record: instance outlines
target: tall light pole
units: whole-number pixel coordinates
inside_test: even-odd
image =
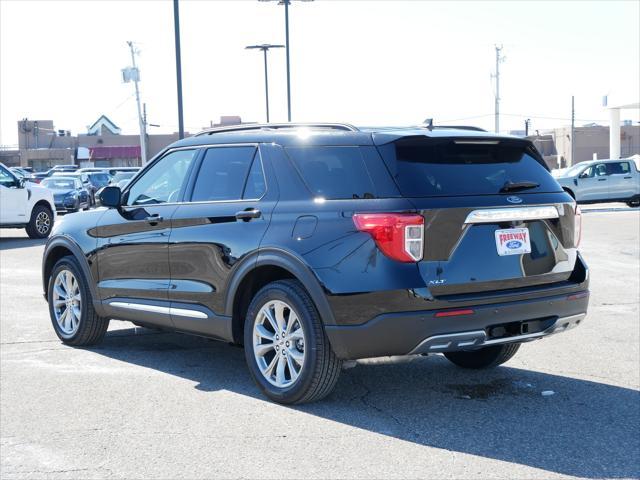
[[[258,49],[263,52],[264,62],[265,88],[266,110],[266,121],[268,124],[270,120],[269,109],[269,99],[268,76],[268,69],[267,52],[272,48],[284,48],[284,45],[268,44],[263,44],[261,45],[254,45],[246,46],[245,49]]]
[[[290,70],[290,52],[289,29],[289,12],[288,8],[292,0],[258,0],[265,2],[274,1],[278,1],[278,5],[284,5],[285,9],[285,33],[286,55],[286,63],[287,85],[287,104],[288,120],[290,123],[292,119],[291,110],[291,93]],[[312,0],[296,0],[299,1],[314,1]]]
[[[505,57],[501,54],[503,47],[501,46],[495,45],[496,63],[495,69],[495,73],[496,74],[492,75],[496,82],[495,91],[495,132],[499,134],[499,120],[500,96],[500,76],[499,67],[500,63],[505,62]]]
[[[182,88],[181,57],[180,37],[179,16],[179,7],[178,0],[173,0],[174,18],[174,26],[175,46],[176,64],[177,86],[178,114],[179,139],[184,139],[183,109]]]
[[[140,78],[139,71],[136,65],[135,56],[138,53],[132,41],[126,41],[130,49],[132,62],[132,67],[127,68],[122,70],[124,83],[127,83],[133,80],[135,87],[135,93],[138,113],[140,133],[141,160],[143,167],[146,163],[147,154],[146,149],[146,129],[145,120],[143,116],[141,108],[138,83]]]

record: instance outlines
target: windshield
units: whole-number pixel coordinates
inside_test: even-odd
[[[53,189],[64,189],[68,190],[77,188],[76,182],[74,179],[66,178],[50,178],[42,181],[42,185],[48,188]]]
[[[571,167],[563,171],[560,175],[563,176],[574,176],[576,175],[587,167],[589,165],[583,164],[579,164]]]
[[[106,186],[109,182],[110,178],[108,174],[104,173],[91,173],[88,175],[92,184],[99,187]]]
[[[450,139],[433,140],[421,138],[406,138],[380,147],[380,152],[402,194],[409,197],[420,197],[458,195],[480,195],[505,193],[511,191],[520,191],[530,193],[563,191],[546,168],[526,150],[526,145],[514,143],[492,142],[478,142]]]

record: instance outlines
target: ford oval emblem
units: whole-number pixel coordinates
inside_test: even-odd
[[[506,247],[510,249],[517,249],[521,247],[522,246],[522,242],[517,240],[512,240],[506,243]]]
[[[516,204],[522,203],[523,200],[520,197],[516,196],[508,196],[506,200],[511,203]]]

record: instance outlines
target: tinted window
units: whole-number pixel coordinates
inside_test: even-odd
[[[92,184],[99,187],[106,186],[109,182],[110,178],[108,174],[102,173],[96,173],[94,174],[89,174],[88,177],[91,181]]]
[[[259,157],[257,154],[254,159],[248,176],[246,182],[245,188],[242,199],[259,199],[266,191],[266,186],[261,162]]]
[[[606,166],[608,175],[623,174],[627,174],[630,170],[630,166],[628,162],[616,162],[614,163],[607,163]]]
[[[241,199],[243,190],[249,169],[256,152],[256,147],[219,147],[208,149],[198,173],[192,196],[192,201],[206,201],[237,200]]]
[[[15,179],[14,177],[9,171],[2,167],[0,167],[0,185],[2,185],[6,187],[10,187],[15,185]]]
[[[548,171],[520,145],[457,143],[450,139],[438,139],[409,138],[379,147],[384,159],[402,194],[409,197],[464,195],[497,194],[507,182],[536,182],[539,187],[520,190],[524,192],[559,192],[561,188]]]
[[[197,150],[177,150],[166,155],[152,165],[135,183],[128,192],[126,201],[127,205],[145,205],[179,201],[179,194],[188,171]]]
[[[309,189],[317,196],[329,199],[373,198],[376,193],[359,147],[317,146],[309,147],[288,147],[286,151],[297,167]]]

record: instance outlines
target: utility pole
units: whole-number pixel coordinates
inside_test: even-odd
[[[177,86],[178,114],[179,136],[179,140],[184,138],[183,107],[182,90],[181,58],[180,36],[179,17],[179,7],[178,0],[173,0],[174,14],[174,27],[176,64]]]
[[[500,63],[504,62],[505,58],[501,53],[503,49],[502,45],[498,46],[496,43],[495,48],[496,58],[495,73],[494,77],[496,82],[495,89],[495,133],[499,133],[499,119],[500,97],[500,77],[499,67]]]
[[[132,41],[128,41],[127,44],[130,49],[132,61],[132,67],[129,79],[133,79],[135,88],[136,101],[139,121],[140,135],[141,161],[143,166],[145,165],[147,160],[146,143],[146,126],[141,107],[138,83],[140,78],[138,69],[136,65],[135,56],[137,52]],[[126,77],[124,81],[127,81]]]
[[[531,120],[530,119],[526,119],[525,122],[525,137],[528,137],[529,133],[529,128]]]
[[[567,166],[570,167],[575,163],[575,108],[574,95],[571,98],[571,133],[570,135],[571,139],[571,143],[570,147],[571,147],[570,159]]]

